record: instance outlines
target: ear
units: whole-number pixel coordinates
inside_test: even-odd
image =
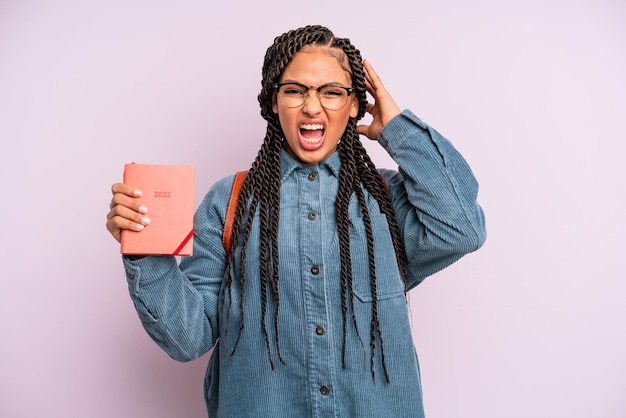
[[[275,91],[272,95],[272,108],[273,112],[277,114],[278,113],[277,98],[277,94]]]
[[[359,107],[358,105],[358,101],[356,97],[352,97],[350,105],[350,117],[352,118],[356,118],[358,114]]]

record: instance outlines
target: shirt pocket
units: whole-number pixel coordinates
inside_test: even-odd
[[[376,280],[376,300],[382,300],[397,297],[404,295],[404,285],[399,270],[386,216],[382,214],[371,214],[374,253]],[[350,240],[353,280],[353,292],[361,302],[372,302],[374,298],[372,290],[369,263],[367,234],[362,218],[351,220],[350,231]]]

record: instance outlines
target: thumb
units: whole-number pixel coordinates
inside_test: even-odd
[[[369,129],[369,125],[361,124],[359,124],[356,129],[359,134],[367,136],[368,131]]]
[[[376,136],[372,136],[372,130],[370,125],[360,124],[362,125],[358,125],[356,129],[359,134],[364,136],[371,140],[377,140]]]

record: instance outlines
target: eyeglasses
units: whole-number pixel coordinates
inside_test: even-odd
[[[338,110],[344,107],[348,101],[348,97],[354,92],[354,88],[333,84],[327,84],[320,86],[307,86],[300,83],[289,82],[285,83],[276,83],[273,87],[278,93],[281,103],[287,107],[292,108],[296,108],[302,106],[306,101],[309,96],[308,91],[312,89],[317,91],[318,99],[323,107],[328,110]]]

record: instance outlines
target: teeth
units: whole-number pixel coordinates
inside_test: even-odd
[[[323,129],[323,125],[321,124],[305,124],[301,125],[300,129],[307,130],[321,130]]]

